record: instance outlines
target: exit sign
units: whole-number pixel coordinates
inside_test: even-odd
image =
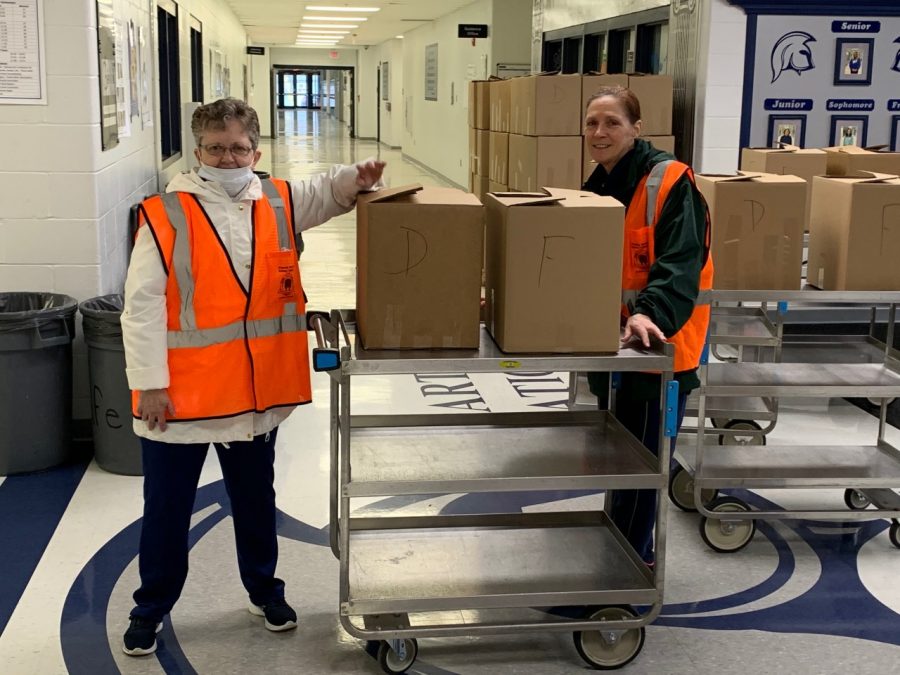
[[[488,38],[488,25],[484,24],[458,24],[458,38]]]

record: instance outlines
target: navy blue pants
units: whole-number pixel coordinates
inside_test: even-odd
[[[657,502],[657,490],[615,490],[607,492],[608,510],[610,517],[643,560],[649,563],[655,562],[653,543],[653,530],[656,518]],[[633,400],[617,395],[616,408],[616,416],[623,425],[655,455],[659,456],[660,401],[659,397],[648,400]],[[682,393],[679,397],[679,405],[677,422],[680,429],[685,413],[687,395]],[[675,438],[671,438],[670,453],[675,451]]]
[[[130,615],[158,621],[171,610],[181,594],[188,572],[188,538],[198,481],[209,447],[209,443],[173,444],[141,438],[144,479],[144,507],[139,556],[140,587],[133,595],[136,605]],[[269,434],[257,436],[251,441],[230,442],[227,448],[220,444],[215,445],[232,511],[240,576],[253,604],[262,605],[284,597],[284,582],[275,576],[278,553],[276,534],[276,515],[274,481],[274,450],[277,428]]]

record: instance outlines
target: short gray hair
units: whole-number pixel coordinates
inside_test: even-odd
[[[197,144],[199,147],[203,132],[209,130],[223,130],[230,119],[238,122],[247,134],[254,150],[259,146],[260,128],[258,117],[255,109],[242,100],[231,97],[226,97],[198,107],[193,113],[191,123],[191,129]]]

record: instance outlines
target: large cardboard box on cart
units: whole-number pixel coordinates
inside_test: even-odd
[[[507,352],[614,352],[618,350],[620,333],[621,273],[625,208],[614,199],[576,190],[546,188],[538,192],[489,194],[486,198],[487,224],[485,278],[487,327],[501,349]]]
[[[807,181],[807,193],[806,204],[807,212],[805,229],[810,230],[809,215],[811,207],[811,200],[812,180],[814,176],[827,174],[827,153],[820,149],[805,149],[789,146],[781,149],[765,148],[742,148],[740,170],[748,172],[759,172],[784,175],[795,175]]]
[[[575,136],[581,133],[583,115],[580,106],[582,84],[581,75],[539,74],[510,79],[510,133],[531,136]]]
[[[711,217],[714,288],[724,290],[798,290],[801,284],[803,239],[806,208],[806,182],[797,176],[742,172],[737,175],[697,174],[697,185],[707,202]]]
[[[490,108],[489,81],[484,80],[482,81],[470,81],[468,85],[469,123],[470,128],[486,130],[490,129]]]
[[[359,335],[367,349],[452,348],[478,348],[480,335],[479,323],[484,233],[484,208],[476,196],[456,189],[410,185],[360,194],[357,203],[357,316]]]
[[[813,178],[813,215],[816,225],[810,234],[808,269],[808,282],[822,289],[859,291],[900,290],[900,179],[891,175],[861,172],[848,176],[827,176]]]

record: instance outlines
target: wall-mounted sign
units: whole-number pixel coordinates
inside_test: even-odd
[[[265,47],[259,46],[246,46],[246,53],[252,55],[265,55]]]
[[[458,38],[488,38],[488,25],[484,24],[458,24]]]
[[[425,100],[434,101],[438,101],[438,43],[425,46]]]
[[[0,3],[0,104],[46,104],[43,20],[43,9],[42,0],[8,0]]]

